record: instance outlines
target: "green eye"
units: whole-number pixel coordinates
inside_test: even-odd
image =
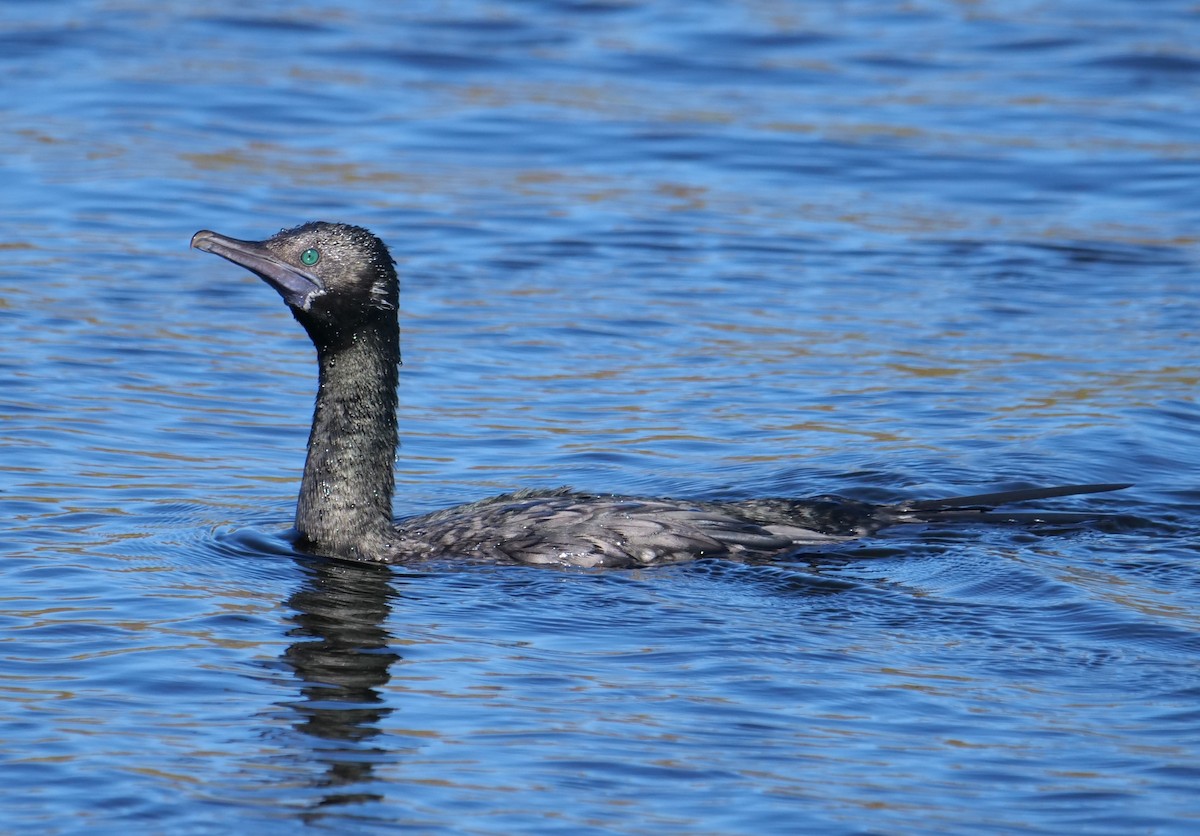
[[[313,266],[319,261],[320,255],[317,249],[313,248],[309,248],[302,253],[300,258],[303,264],[307,266]]]

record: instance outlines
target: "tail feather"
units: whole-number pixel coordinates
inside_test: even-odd
[[[1100,512],[1028,511],[1008,511],[995,509],[1010,504],[1065,496],[1121,490],[1131,484],[1086,484],[1024,489],[901,503],[886,507],[882,516],[890,524],[959,521],[976,521],[1028,523],[1068,524],[1093,521],[1111,516]]]
[[[900,503],[890,509],[899,512],[916,512],[987,511],[999,506],[1027,501],[1083,494],[1113,491],[1131,487],[1131,483],[1110,483],[1108,484],[1088,484],[1022,489],[929,500]]]

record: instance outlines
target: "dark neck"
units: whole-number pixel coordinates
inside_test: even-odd
[[[296,516],[296,528],[309,543],[325,554],[366,559],[377,558],[392,529],[392,501],[394,486],[394,460],[398,440],[396,419],[399,354],[398,326],[393,318],[340,336],[333,344],[318,342],[319,386]]]

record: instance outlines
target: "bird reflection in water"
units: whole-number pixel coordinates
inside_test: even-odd
[[[394,709],[387,707],[380,690],[390,679],[389,667],[401,657],[389,647],[390,636],[384,628],[395,593],[391,569],[383,566],[330,561],[305,561],[308,577],[304,586],[288,598],[286,603],[295,613],[289,617],[295,626],[287,633],[292,640],[281,660],[301,681],[300,699],[287,705],[296,714],[292,721],[295,729],[313,740],[312,752],[326,769],[316,786],[323,791],[309,817],[320,818],[319,808],[383,801],[383,795],[364,790],[375,780],[373,773],[377,766],[395,761],[399,752],[379,740],[382,722]]]

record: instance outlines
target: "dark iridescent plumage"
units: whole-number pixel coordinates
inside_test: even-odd
[[[285,230],[262,242],[244,241],[201,230],[192,238],[192,246],[221,256],[252,271],[279,292],[318,350],[319,385],[295,523],[305,545],[319,554],[389,563],[443,557],[584,566],[638,566],[710,556],[765,558],[798,548],[850,540],[898,523],[964,518],[983,519],[994,505],[1122,488],[1126,485],[1082,485],[1023,490],[884,506],[831,497],[714,502],[582,494],[569,491],[523,491],[408,519],[392,522],[393,462],[398,441],[396,419],[399,354],[398,281],[387,246],[362,227],[316,222]],[[1036,519],[1079,520],[1089,515],[1038,514]]]

